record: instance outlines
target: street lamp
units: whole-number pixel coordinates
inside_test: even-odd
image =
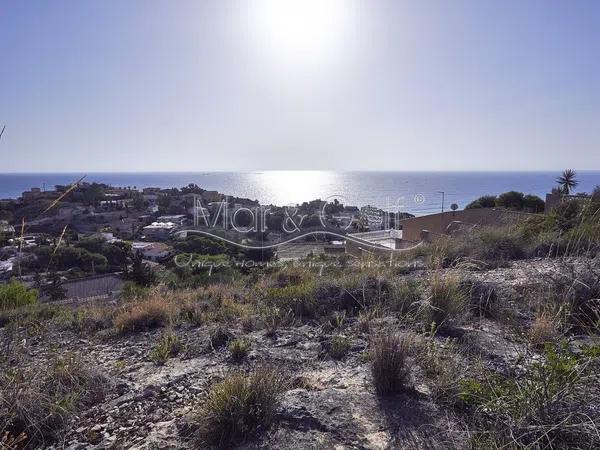
[[[442,213],[444,212],[444,208],[445,192],[443,191],[438,191],[436,192],[442,194],[442,204],[441,211]]]

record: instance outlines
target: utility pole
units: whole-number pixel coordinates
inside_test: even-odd
[[[444,191],[443,191],[437,191],[437,192],[442,194],[442,200],[441,211],[443,214],[444,210],[445,193]]]

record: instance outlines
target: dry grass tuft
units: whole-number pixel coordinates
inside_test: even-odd
[[[149,297],[127,305],[124,310],[115,316],[115,326],[118,332],[123,333],[128,333],[148,330],[169,325],[174,317],[175,309],[168,299],[164,299],[155,294]]]
[[[267,426],[278,403],[280,394],[286,389],[287,385],[286,379],[281,372],[273,369],[261,369],[249,374],[237,372],[230,375],[222,381],[213,386],[197,411],[198,433],[202,445],[211,445],[220,448],[230,448],[235,443],[247,438],[256,431],[259,426]]]
[[[549,313],[541,313],[535,317],[534,321],[528,333],[530,342],[535,346],[541,347],[548,343],[554,343],[558,341],[559,337],[559,330],[555,319]]]
[[[404,387],[409,375],[409,371],[406,363],[408,350],[407,341],[398,335],[388,331],[376,337],[371,344],[371,370],[375,387],[378,395],[385,396],[400,392]]]
[[[447,329],[454,325],[462,322],[468,316],[469,310],[469,300],[465,291],[457,279],[450,277],[443,277],[437,274],[431,278],[428,302],[426,309],[426,317],[429,324],[434,323],[438,329]]]
[[[44,448],[59,439],[64,428],[72,416],[83,407],[90,406],[102,400],[108,391],[108,381],[104,376],[90,369],[76,356],[68,354],[51,360],[43,370],[16,368],[4,370],[0,373],[0,443],[20,441],[22,445],[13,448]]]

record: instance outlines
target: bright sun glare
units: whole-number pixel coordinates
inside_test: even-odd
[[[249,3],[250,12],[249,23],[260,52],[267,58],[273,62],[296,66],[318,66],[336,57],[341,50],[350,25],[351,2],[344,0],[257,0]]]

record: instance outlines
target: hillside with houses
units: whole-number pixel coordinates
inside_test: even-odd
[[[314,201],[297,206],[292,217],[287,209],[203,190],[195,186],[170,190],[121,188],[83,183],[50,191],[30,190],[19,199],[3,201],[0,300],[0,447],[9,449],[232,448],[594,448],[599,447],[600,387],[600,191],[574,195],[567,184],[550,192],[544,201],[515,191],[479,198],[465,208],[416,217],[402,213]],[[234,221],[226,221],[228,209],[234,210]]]

